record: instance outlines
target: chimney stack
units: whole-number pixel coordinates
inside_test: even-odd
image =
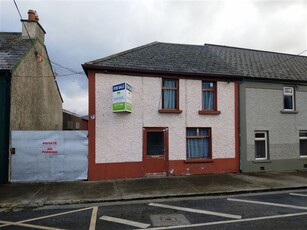
[[[45,32],[43,28],[40,24],[39,22],[39,18],[36,11],[30,9],[28,12],[28,19],[26,20],[21,20],[22,22],[22,38],[25,39],[29,39],[29,38],[33,39],[37,39],[44,43],[44,37],[46,32]]]
[[[36,11],[30,9],[28,12],[28,21],[35,21],[36,13]]]

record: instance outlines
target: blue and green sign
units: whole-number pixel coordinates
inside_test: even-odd
[[[132,108],[132,86],[125,82],[124,82],[115,85],[114,84],[112,89],[113,95],[113,104],[112,109],[113,107],[113,112],[131,112]]]

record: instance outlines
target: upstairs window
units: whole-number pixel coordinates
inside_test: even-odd
[[[211,156],[211,129],[209,128],[187,128],[186,138],[187,152],[187,159],[204,158],[210,158]]]
[[[202,110],[199,111],[199,114],[210,115],[217,115],[221,113],[220,111],[217,111],[217,83],[215,82],[202,81]]]
[[[166,111],[170,111],[179,110],[179,80],[175,79],[162,79],[162,109],[160,112]]]
[[[307,157],[307,131],[300,131],[299,135],[300,145],[300,156],[303,157]]]
[[[284,107],[284,110],[287,111],[294,111],[295,109],[295,100],[294,91],[294,87],[284,87],[283,90]]]
[[[268,159],[268,132],[264,131],[255,132],[255,159],[258,160],[264,160]]]
[[[203,81],[202,84],[202,110],[216,110],[216,82],[209,82]]]

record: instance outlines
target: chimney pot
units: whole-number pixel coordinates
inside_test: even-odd
[[[29,10],[28,13],[28,21],[36,21],[36,12],[33,10]]]
[[[39,17],[36,11],[35,12],[35,19],[38,23],[39,20]]]

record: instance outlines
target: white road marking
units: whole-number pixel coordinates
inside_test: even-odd
[[[161,230],[170,229],[189,228],[198,227],[216,225],[227,224],[236,223],[247,222],[263,220],[276,219],[281,218],[285,218],[290,217],[307,215],[307,212],[302,212],[304,213],[296,213],[279,215],[260,217],[250,218],[235,220],[231,220],[212,222],[203,223],[187,225],[174,226],[160,227],[152,228],[148,228],[148,230]]]
[[[290,205],[284,204],[274,203],[268,202],[256,201],[240,199],[230,198],[226,199],[229,201],[243,202],[246,203],[259,204],[273,206],[281,207],[290,208],[298,209],[307,210],[307,207],[301,206]]]
[[[168,205],[161,204],[155,203],[150,203],[149,206],[153,206],[163,208],[178,210],[188,212],[203,214],[218,216],[229,218],[237,219],[241,219],[242,217],[243,216],[237,215],[227,214],[225,213],[215,212],[204,210],[195,209],[180,207]]]
[[[39,220],[53,217],[58,216],[64,215],[77,212],[83,211],[91,209],[93,209],[93,207],[90,207],[86,208],[75,210],[64,212],[59,213],[45,216],[34,218],[26,220],[15,222],[11,222],[14,223],[14,226],[17,222],[17,224],[29,222]],[[13,224],[9,223],[11,224],[6,223],[8,224],[1,225],[0,228],[5,227]]]
[[[114,217],[107,216],[103,216],[99,218],[102,220],[118,223],[128,225],[139,228],[144,229],[149,227],[150,225],[151,224],[142,223],[128,220]]]
[[[291,193],[289,193],[290,195],[297,196],[307,197],[307,194]]]
[[[38,225],[28,224],[15,222],[7,221],[1,221],[0,219],[0,223],[7,225],[5,226],[11,225],[15,226],[26,227],[38,229],[54,230],[59,230],[59,228],[55,228],[49,227]],[[3,226],[2,224],[1,227]]]
[[[93,207],[91,219],[90,224],[89,230],[95,230],[96,226],[96,222],[97,216],[98,207]]]

